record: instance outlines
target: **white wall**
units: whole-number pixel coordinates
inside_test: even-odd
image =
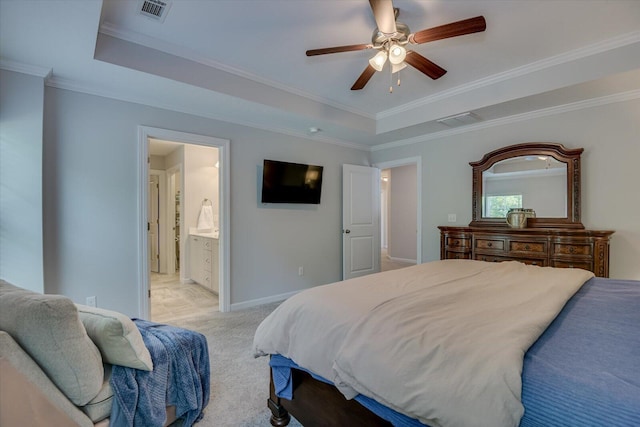
[[[0,246],[0,278],[24,288],[44,293],[43,226],[42,166],[44,78],[0,70]]]
[[[367,152],[335,145],[325,144],[160,109],[52,88],[45,88],[45,190],[48,194],[45,207],[45,252],[53,255],[45,271],[46,291],[52,293],[62,293],[81,303],[89,295],[97,295],[98,306],[119,310],[129,315],[138,315],[138,253],[137,126],[142,125],[211,136],[230,140],[231,170],[231,305],[258,300],[339,280],[341,276],[341,164],[346,163],[367,165],[369,156]],[[264,158],[317,164],[325,166],[321,204],[317,206],[264,206],[258,202],[259,173]],[[304,276],[298,277],[298,266],[304,266]]]
[[[417,243],[416,245],[417,233],[416,227],[417,215],[416,195],[417,189],[417,168],[415,164],[389,168],[390,179],[389,182],[389,224],[388,247],[388,255],[392,258],[407,261],[415,261],[417,257]]]
[[[185,218],[184,217],[185,231],[185,236],[190,228],[196,228],[198,219],[204,199],[208,199],[212,205],[214,216],[219,214],[218,193],[219,182],[218,175],[218,169],[214,166],[218,160],[218,148],[213,148],[189,144],[184,146],[184,189],[185,193],[183,198]]]
[[[374,151],[371,158],[374,163],[422,155],[423,262],[439,259],[439,225],[466,226],[471,220],[471,196],[472,172],[469,162],[480,160],[484,154],[498,148],[516,143],[545,141],[561,143],[570,148],[583,147],[582,163],[582,221],[586,228],[616,230],[611,242],[610,277],[636,280],[640,279],[640,188],[640,168],[638,164],[640,157],[640,100],[636,99],[507,124],[435,139],[416,144]],[[457,223],[447,223],[447,213],[457,213]]]

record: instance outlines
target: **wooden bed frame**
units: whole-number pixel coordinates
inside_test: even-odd
[[[272,374],[270,384],[270,396],[267,403],[272,415],[270,419],[271,425],[278,427],[288,425],[290,421],[290,413],[305,427],[336,426],[365,427],[392,427],[391,423],[379,417],[367,409],[355,400],[347,400],[334,386],[315,379],[309,374],[300,370],[292,369],[293,393],[293,400],[277,397],[275,393]]]

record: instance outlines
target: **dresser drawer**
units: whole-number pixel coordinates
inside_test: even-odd
[[[509,251],[518,252],[528,252],[538,254],[545,254],[547,250],[547,241],[526,241],[510,240],[509,245]]]
[[[469,252],[463,252],[447,251],[446,250],[445,259],[471,259],[471,253]]]
[[[475,239],[475,248],[478,249],[500,250],[504,250],[505,246],[504,240],[492,239],[480,238]]]
[[[515,261],[521,262],[528,265],[542,266],[543,267],[547,265],[546,259],[522,258],[512,258],[508,257],[498,256],[479,254],[475,254],[473,259],[481,261],[492,262]]]
[[[591,262],[583,261],[573,261],[555,260],[551,260],[551,266],[559,268],[578,268],[586,270],[593,271],[593,267]]]
[[[490,255],[479,254],[475,254],[473,259],[476,260],[488,262],[500,262],[510,260],[508,259],[509,258]]]
[[[553,255],[578,255],[591,256],[593,253],[593,248],[591,244],[574,244],[558,243],[553,244]]]
[[[465,238],[453,237],[447,237],[446,242],[446,246],[450,248],[456,247],[463,248],[470,248],[471,244],[469,239]]]

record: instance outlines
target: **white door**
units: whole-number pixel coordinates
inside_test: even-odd
[[[150,270],[153,272],[159,272],[159,175],[150,175],[149,184],[149,195],[148,218],[148,236],[149,248],[148,253],[150,258],[149,260]]]
[[[344,164],[343,169],[343,279],[347,279],[362,276],[380,271],[380,202],[379,169],[376,168]]]

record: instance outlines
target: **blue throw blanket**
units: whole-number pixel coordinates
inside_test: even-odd
[[[146,371],[114,365],[110,381],[114,392],[114,397],[110,419],[110,425],[119,427],[123,426],[146,427],[163,426],[166,420],[166,406],[176,406],[176,416],[183,419],[183,426],[190,426],[202,418],[204,408],[209,403],[210,385],[210,370],[207,341],[203,334],[167,325],[163,325],[138,319],[134,319],[152,359],[154,367],[153,371]]]

